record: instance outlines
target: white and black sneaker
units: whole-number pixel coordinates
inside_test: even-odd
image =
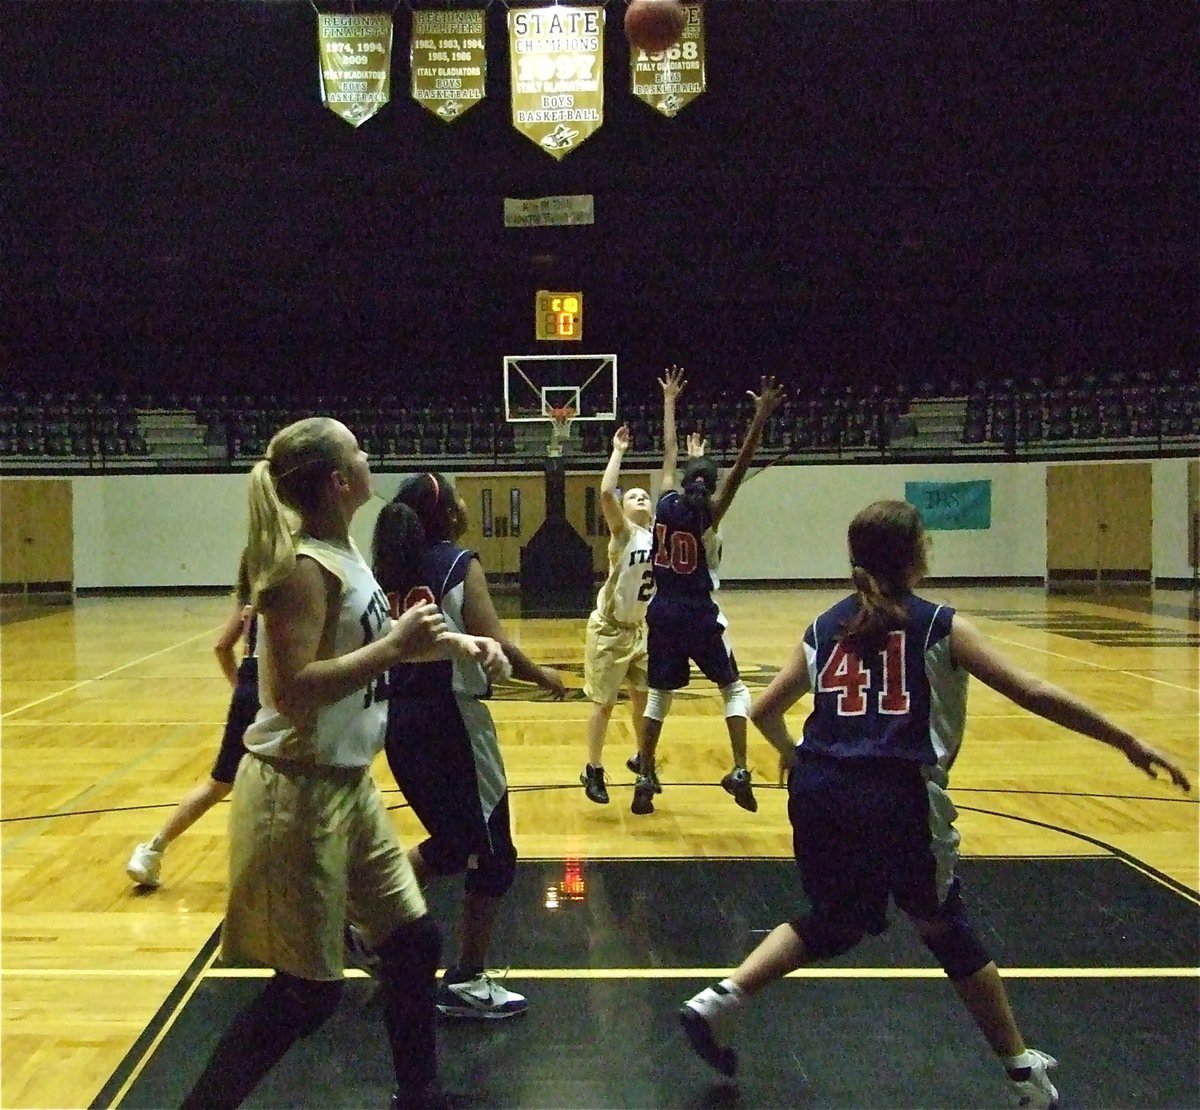
[[[508,990],[484,971],[472,978],[456,982],[448,982],[444,976],[436,996],[437,1009],[444,1015],[456,1018],[494,1020],[516,1017],[526,1012],[528,1003],[524,996]]]
[[[1027,1049],[1027,1055],[1033,1059],[1027,1070],[1029,1074],[1027,1078],[1017,1079],[1010,1074],[1009,1078],[1010,1086],[1017,1099],[1017,1106],[1026,1110],[1055,1110],[1059,1104],[1058,1091],[1049,1078],[1048,1071],[1057,1066],[1057,1059],[1037,1049]]]
[[[626,761],[627,768],[636,775],[641,776],[641,767],[640,754],[636,753]],[[654,793],[658,794],[662,794],[662,787],[658,775],[656,766],[655,770],[650,774],[649,778],[652,784]]]
[[[722,990],[715,986],[691,999],[679,1010],[679,1021],[694,1051],[707,1063],[723,1075],[730,1077],[736,1075],[738,1059],[735,1050],[727,1044],[718,1043],[724,1038],[720,1020],[725,1016],[719,1008],[709,1005],[706,996]]]
[[[596,804],[608,804],[610,800],[605,781],[605,774],[602,768],[587,763],[583,772],[580,776],[580,782],[584,787],[587,798]]]

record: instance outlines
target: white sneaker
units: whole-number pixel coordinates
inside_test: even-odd
[[[738,1062],[737,1054],[730,1044],[733,1022],[731,1008],[721,1003],[724,990],[720,985],[703,991],[686,1002],[679,1012],[679,1021],[695,1052],[711,1066],[724,1075],[731,1077],[736,1074]]]
[[[127,876],[136,884],[151,888],[160,887],[160,871],[163,852],[152,847],[150,843],[140,843],[135,848],[126,867]]]
[[[1017,1106],[1029,1110],[1054,1110],[1058,1105],[1058,1092],[1048,1076],[1048,1071],[1057,1066],[1058,1061],[1053,1057],[1037,1049],[1028,1049],[1029,1054],[1034,1058],[1028,1079],[1022,1080],[1009,1079],[1010,1085],[1017,1098]]]
[[[473,979],[452,983],[442,982],[438,989],[436,1000],[437,1009],[443,1014],[451,1017],[491,1020],[510,1018],[524,1013],[528,1007],[528,1001],[522,996],[507,989],[485,972]]]

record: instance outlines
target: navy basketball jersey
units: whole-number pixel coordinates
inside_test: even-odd
[[[718,584],[709,561],[712,531],[712,511],[707,505],[691,505],[678,490],[669,490],[658,499],[653,526],[653,543],[651,555],[656,593],[651,607],[660,606],[673,600],[689,601],[707,599]]]
[[[861,606],[857,595],[851,595],[818,617],[805,632],[804,643],[815,707],[803,726],[803,749],[843,758],[885,758],[909,760],[947,772],[961,745],[966,712],[967,672],[953,664],[949,638],[954,610],[910,594],[903,600],[908,616],[905,627],[891,631],[882,650],[863,660],[841,643],[838,637]]]
[[[418,585],[410,589],[404,598],[389,597],[394,613],[402,612],[415,604],[432,601],[441,609],[450,632],[467,633],[463,610],[467,569],[477,554],[445,541],[427,546],[418,558]],[[388,696],[392,698],[425,697],[457,693],[479,698],[490,694],[489,683],[481,666],[473,661],[449,659],[419,664],[401,664],[389,671]]]

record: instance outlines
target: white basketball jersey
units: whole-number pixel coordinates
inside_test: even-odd
[[[648,528],[630,524],[628,537],[624,545],[610,541],[608,549],[609,574],[598,595],[596,609],[605,619],[631,625],[639,624],[644,618],[654,587],[651,561],[652,534]]]
[[[382,747],[387,703],[374,697],[374,682],[300,720],[292,721],[276,709],[271,700],[269,637],[264,637],[259,650],[264,679],[260,684],[261,709],[244,737],[245,746],[251,752],[275,758],[319,765],[354,767],[369,766]],[[352,540],[346,547],[302,536],[296,553],[312,558],[339,580],[342,589],[332,656],[341,656],[376,640],[391,627],[388,601]],[[269,609],[262,617],[269,624]]]

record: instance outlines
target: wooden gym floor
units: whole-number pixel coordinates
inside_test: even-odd
[[[765,741],[750,740],[760,811],[746,814],[715,784],[727,768],[728,748],[716,693],[702,681],[676,701],[661,744],[664,792],[652,817],[630,815],[629,718],[618,708],[608,739],[612,805],[593,806],[578,787],[588,706],[579,696],[554,704],[512,684],[493,703],[512,786],[515,833],[524,861],[493,956],[531,1000],[530,1016],[503,1028],[447,1027],[441,1040],[446,1078],[478,1106],[993,1105],[1003,1102],[1003,1085],[929,958],[901,925],[831,968],[785,981],[755,1004],[744,1028],[743,1072],[736,1087],[716,1083],[677,1036],[672,1010],[705,981],[736,963],[760,932],[799,910],[783,793],[773,786],[775,761]],[[187,1085],[219,1027],[257,980],[211,964],[223,906],[226,810],[219,806],[169,849],[160,891],[135,892],[122,872],[132,846],[152,834],[185,791],[208,774],[229,697],[209,650],[229,603],[220,596],[81,598],[72,607],[9,611],[4,624],[0,700],[2,839],[2,1107],[168,1106]],[[1200,1009],[1198,801],[1143,777],[1109,749],[1036,720],[974,683],[967,739],[952,782],[963,835],[968,903],[1003,966],[1032,1040],[1061,1055],[1064,1099],[1095,1105],[1197,1105],[1195,1035]],[[1076,692],[1176,757],[1197,778],[1199,625],[1193,593],[1047,595],[1038,589],[930,588],[923,592],[955,604],[1028,668]],[[355,977],[334,1023],[255,1095],[254,1105],[386,1105],[387,1077],[368,980]],[[827,590],[728,590],[723,597],[739,661],[751,689],[761,688],[790,652],[806,621],[839,595]],[[584,620],[507,620],[532,657],[562,667],[579,686]],[[407,842],[421,835],[381,762],[376,771]],[[440,886],[429,899],[453,944],[456,888]]]

